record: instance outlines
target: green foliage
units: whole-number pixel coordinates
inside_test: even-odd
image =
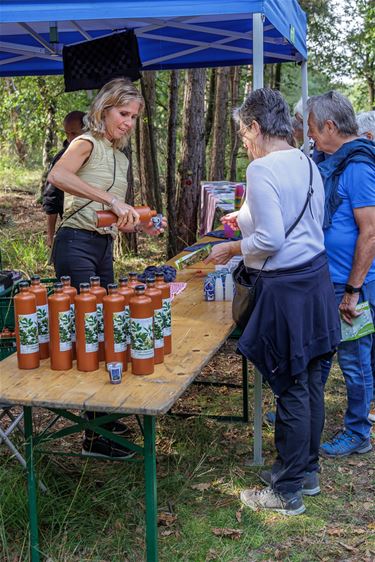
[[[98,326],[97,315],[96,311],[91,313],[85,313],[85,336],[86,344],[98,344]]]
[[[47,107],[48,101],[42,95],[40,85],[41,79],[46,86],[44,93],[47,98],[54,98],[57,104],[56,121],[58,125],[57,136],[61,143],[64,139],[64,134],[62,126],[62,121],[67,113],[74,110],[86,111],[89,104],[87,92],[64,93],[63,77],[58,76],[50,76],[46,78],[34,77],[0,78],[0,144],[7,149],[7,153],[11,156],[17,155],[16,144],[21,142],[25,144],[28,164],[41,164],[41,149],[43,144],[48,114]]]
[[[64,344],[72,342],[71,341],[71,315],[70,311],[65,311],[67,312],[59,312],[59,333],[60,343]]]
[[[29,318],[24,316],[20,316],[18,321],[20,340],[21,345],[26,346],[34,346],[38,345],[38,329],[36,319]]]

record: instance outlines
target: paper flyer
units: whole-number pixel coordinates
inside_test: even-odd
[[[356,310],[362,313],[361,315],[357,317],[352,320],[352,325],[350,325],[341,319],[341,334],[342,338],[341,341],[352,341],[360,338],[364,336],[375,332],[375,330],[372,318],[370,307],[368,301],[360,303],[356,306]]]

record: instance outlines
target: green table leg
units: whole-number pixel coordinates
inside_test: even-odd
[[[31,562],[40,562],[40,554],[38,540],[38,526],[37,509],[36,486],[36,482],[34,464],[33,437],[32,420],[32,408],[24,405],[24,424],[26,444],[26,460],[28,483],[29,522],[30,524],[30,542]]]
[[[144,449],[145,471],[146,505],[146,540],[147,562],[158,562],[158,541],[157,518],[157,490],[156,467],[155,434],[155,416],[144,415]]]

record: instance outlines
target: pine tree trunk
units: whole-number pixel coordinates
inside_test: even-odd
[[[54,155],[54,152],[56,148],[56,127],[57,97],[49,91],[45,77],[38,76],[37,81],[42,99],[43,100],[46,112],[46,124],[43,148],[43,155],[42,159],[43,167],[43,171],[40,183],[40,195],[42,196],[47,177],[49,167]]]
[[[281,88],[282,67],[282,64],[280,63],[276,63],[275,66],[275,72],[274,87],[276,90],[280,90]]]
[[[159,177],[155,136],[154,122],[155,104],[155,96],[156,92],[155,88],[156,76],[155,72],[148,71],[143,73],[141,80],[142,93],[145,100],[145,110],[140,125],[140,159],[139,163],[140,171],[140,182],[142,201],[146,203],[153,209],[157,209],[158,212],[162,212],[162,202]]]
[[[16,150],[17,158],[22,165],[25,161],[27,153],[27,148],[25,142],[20,138],[19,131],[19,124],[18,120],[19,110],[15,102],[10,110],[10,120],[12,127],[13,136],[14,142],[14,146]],[[4,78],[5,83],[5,87],[9,95],[15,94],[17,91],[17,89],[12,78]]]
[[[215,97],[215,106],[213,126],[213,131],[212,148],[211,153],[212,155],[209,179],[213,181],[223,180],[225,177],[225,149],[226,141],[227,119],[228,96],[229,84],[229,67],[218,68],[217,75],[217,81]]]
[[[200,185],[202,170],[202,145],[204,141],[204,100],[206,73],[205,69],[192,69],[187,71],[184,96],[183,115],[182,156],[179,173],[178,229],[177,234],[177,249],[180,250],[196,241],[200,192]]]
[[[178,103],[179,73],[176,69],[170,72],[169,108],[168,131],[168,140],[167,144],[168,148],[167,165],[166,190],[167,200],[168,236],[168,242],[167,253],[169,259],[177,254],[177,212],[176,205],[177,201],[176,180],[176,155],[177,137],[178,115]]]
[[[240,145],[240,141],[237,133],[238,127],[233,118],[230,118],[230,153],[229,168],[230,172],[229,175],[230,181],[237,181],[237,173],[236,168],[238,151]],[[241,66],[231,67],[230,74],[230,82],[231,104],[232,112],[239,104],[239,90],[241,74]]]

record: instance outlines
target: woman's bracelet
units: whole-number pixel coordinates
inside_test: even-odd
[[[104,204],[110,209],[112,209],[114,205],[117,201],[117,198],[115,197],[114,196],[108,204],[108,202]]]

